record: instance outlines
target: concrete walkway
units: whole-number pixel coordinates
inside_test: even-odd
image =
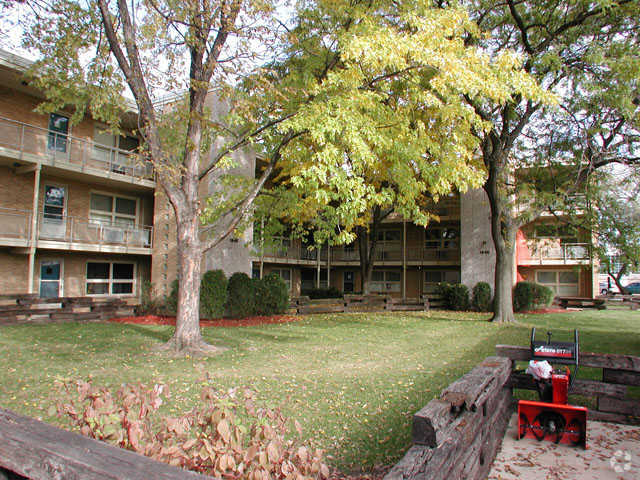
[[[555,444],[547,441],[539,442],[532,438],[517,439],[517,416],[513,414],[501,450],[498,454],[488,478],[492,480],[573,480],[640,480],[640,427],[635,427],[591,421],[588,422],[587,439],[588,449]]]

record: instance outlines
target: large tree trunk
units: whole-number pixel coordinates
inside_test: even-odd
[[[177,256],[178,278],[179,283],[176,328],[173,336],[163,348],[181,354],[199,354],[208,353],[218,350],[207,343],[202,339],[199,321],[199,307],[201,272],[201,248],[199,234],[199,219],[196,209],[192,207],[176,211],[177,231]]]
[[[491,210],[491,220],[492,238],[496,254],[496,259],[494,279],[494,314],[490,321],[499,322],[511,322],[515,320],[513,309],[513,295],[515,250],[517,226],[515,225],[514,218],[503,192],[499,192],[500,182],[504,182],[504,173],[502,169],[503,161],[494,159],[494,161],[484,162],[490,166],[488,177],[484,187],[488,197]]]

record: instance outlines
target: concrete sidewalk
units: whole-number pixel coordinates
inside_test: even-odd
[[[488,478],[492,480],[574,480],[640,480],[640,428],[615,424],[589,421],[587,433],[587,450],[562,444],[558,445],[551,442],[539,442],[532,438],[517,439],[517,417],[515,413],[511,419],[502,446]]]

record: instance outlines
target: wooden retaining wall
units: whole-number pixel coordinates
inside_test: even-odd
[[[640,357],[615,354],[604,354],[580,352],[579,363],[581,367],[589,367],[602,369],[602,380],[588,380],[576,379],[570,392],[573,395],[580,395],[593,399],[597,405],[597,409],[589,409],[588,419],[621,423],[640,424],[640,399],[629,397],[628,386],[640,386]],[[496,345],[496,355],[515,361],[529,361],[531,355],[529,347],[505,345]],[[511,376],[509,384],[515,388],[531,390],[537,390],[535,383],[530,375],[515,370]]]
[[[365,312],[400,311],[427,311],[430,307],[430,301],[428,297],[412,298],[402,299],[384,295],[354,295],[348,294],[341,298],[319,299],[311,299],[305,296],[293,298],[290,305],[290,313],[301,314],[324,313]]]
[[[69,480],[144,480],[152,479],[165,480],[204,480],[212,478],[164,464],[130,451],[118,448],[81,435],[63,430],[31,418],[19,415],[8,410],[0,409],[0,479]]]
[[[0,295],[0,324],[39,323],[74,321],[97,321],[119,316],[131,316],[134,312],[134,306],[127,304],[122,298],[104,297],[76,297],[40,298],[36,295],[26,294],[22,295]]]
[[[454,480],[458,479],[473,480],[486,478],[503,439],[513,408],[512,389],[508,386],[512,365],[509,359],[501,357],[488,357],[471,371],[447,387],[441,394],[440,398],[431,401],[421,410],[414,415],[412,432],[414,444],[399,463],[394,466],[383,480]]]

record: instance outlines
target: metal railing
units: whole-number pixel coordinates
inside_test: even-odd
[[[24,155],[31,155],[41,158],[44,162],[63,167],[65,163],[82,168],[90,168],[136,178],[153,179],[153,169],[151,164],[141,162],[136,155],[129,151],[107,146],[43,128],[6,118],[0,116],[0,147],[18,151],[20,158]]]
[[[264,257],[288,260],[299,260],[316,261],[318,258],[318,249],[309,249],[305,246],[297,245],[282,245],[280,246],[265,247],[263,254]],[[327,248],[322,248],[320,252],[320,261],[326,261],[327,257]],[[258,251],[256,256],[260,256],[260,252]]]
[[[591,260],[590,247],[589,243],[573,243],[553,244],[551,245],[543,241],[541,242],[529,242],[528,249],[530,253],[531,260],[539,263],[550,262],[563,262],[586,261]]]
[[[451,249],[417,248],[408,247],[406,250],[406,260],[412,262],[455,262],[460,260],[460,250],[455,248]],[[265,258],[274,258],[284,260],[317,260],[318,250],[309,250],[305,247],[295,246],[282,246],[269,248],[265,248],[264,255]],[[348,262],[359,262],[360,259],[358,250],[354,249],[343,249],[339,247],[333,247],[331,250],[331,263]],[[403,258],[403,252],[401,247],[394,248],[378,248],[374,259],[379,262],[402,262]],[[320,253],[320,261],[325,262],[327,258],[327,251],[324,247]],[[257,256],[260,257],[260,252],[257,252]]]
[[[76,243],[106,245],[119,245],[142,248],[152,248],[153,236],[153,226],[140,226],[132,227],[117,225],[106,225],[75,217],[47,214],[40,212],[38,216],[38,240],[71,243]],[[0,238],[6,241],[23,240],[28,242],[31,238],[32,213],[24,210],[0,208]]]
[[[15,240],[29,240],[31,236],[32,213],[28,211],[4,208],[0,208],[0,238]]]
[[[41,212],[38,217],[38,238],[42,240],[57,241],[71,243],[98,244],[103,245],[121,245],[142,248],[152,248],[153,234],[153,226],[141,226],[133,227],[114,224],[108,225],[85,219],[68,216],[61,216]]]

